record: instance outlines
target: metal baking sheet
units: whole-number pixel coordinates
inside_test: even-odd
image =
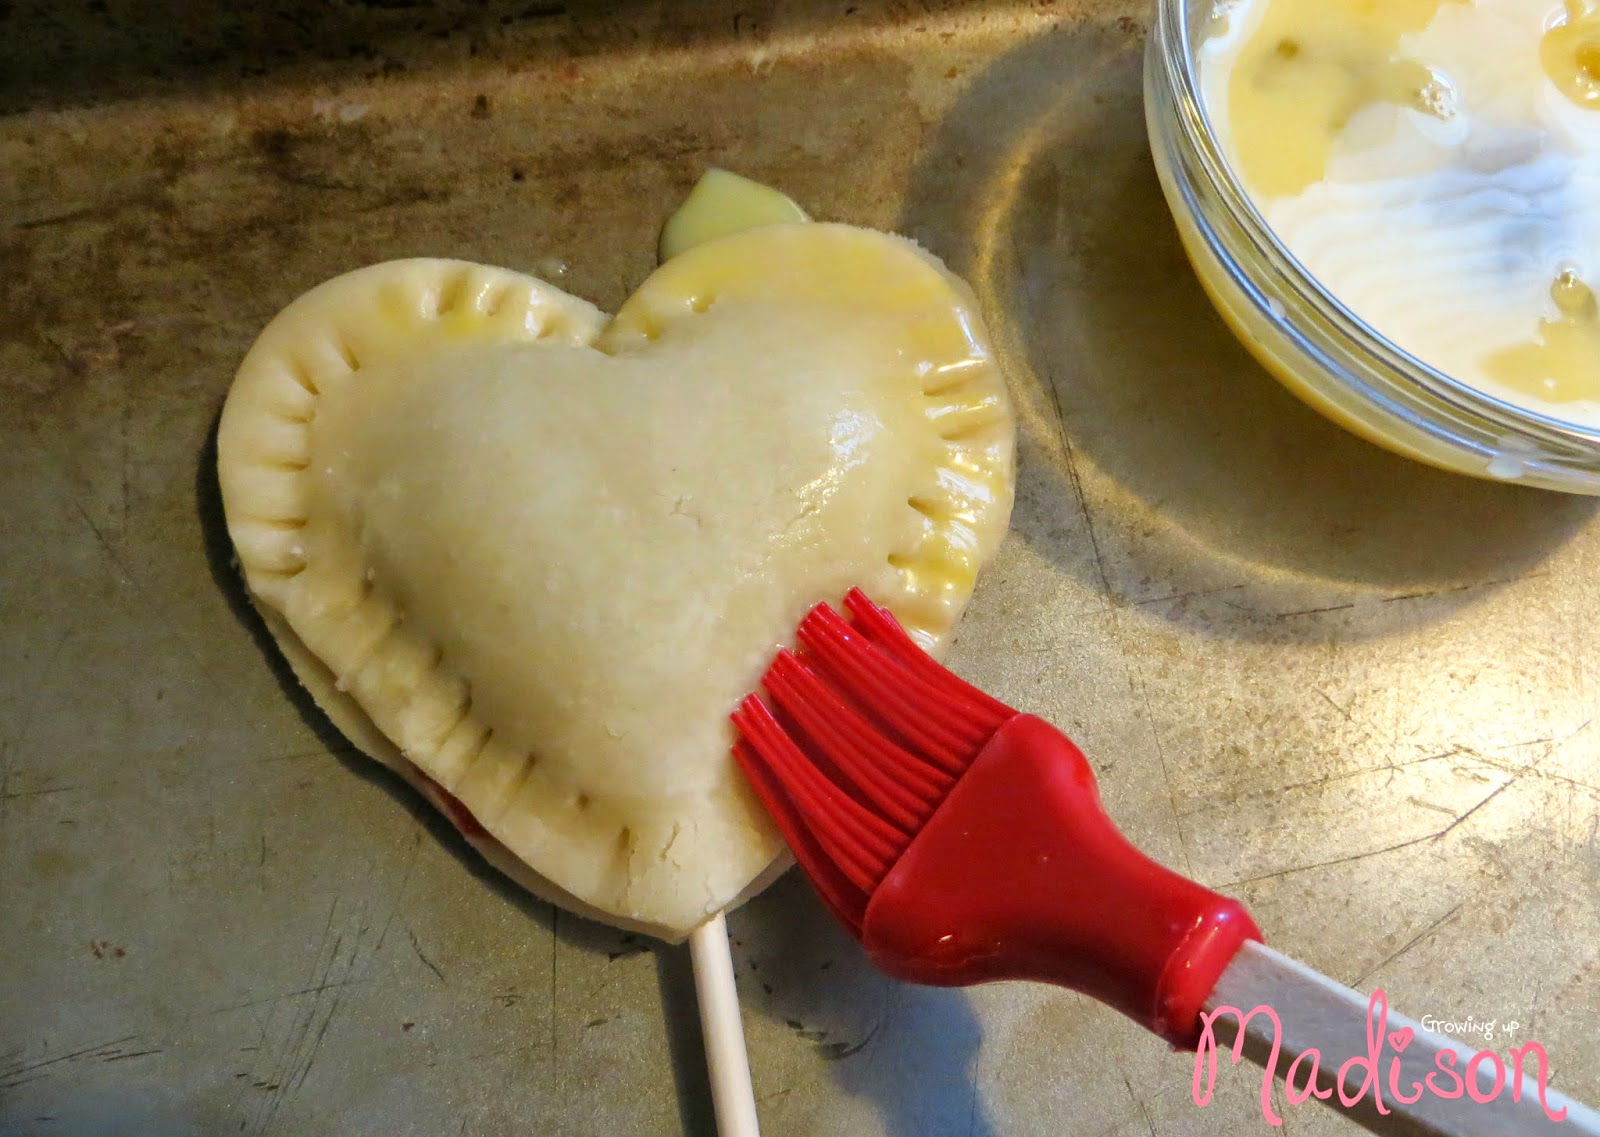
[[[509,264],[614,308],[651,267],[657,226],[708,164],[780,185],[816,215],[910,233],[971,279],[1005,347],[1021,417],[1021,483],[1013,531],[962,626],[953,666],[1010,703],[1053,717],[1092,755],[1111,814],[1153,856],[1246,900],[1278,948],[1421,1017],[1501,1024],[1496,1043],[1541,1041],[1567,1093],[1600,1100],[1600,907],[1600,525],[1593,501],[1472,481],[1405,462],[1343,433],[1291,399],[1253,364],[1210,310],[1181,255],[1146,152],[1140,97],[1142,2],[511,6],[174,6],[159,32],[104,7],[0,5],[0,614],[0,1134],[710,1134],[686,954],[558,914],[500,881],[409,793],[346,746],[296,690],[241,600],[220,526],[209,436],[233,368],[261,324],[297,293],[344,268],[422,253]],[[1263,1131],[1252,1072],[1225,1069],[1210,1106],[1190,1100],[1191,1060],[1073,993],[1022,984],[947,992],[879,978],[793,874],[731,918],[760,1109],[768,1135],[1172,1137]],[[1287,1108],[1291,1135],[1353,1133],[1344,1118],[1307,1106]]]

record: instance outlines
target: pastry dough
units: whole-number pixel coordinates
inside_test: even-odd
[[[613,318],[543,282],[507,270],[443,259],[373,265],[323,284],[289,305],[264,331],[239,369],[219,426],[219,469],[228,523],[248,586],[301,679],[356,744],[408,775],[492,858],[535,891],[586,914],[673,940],[762,883],[779,863],[782,843],[730,760],[727,716],[810,606],[860,584],[932,648],[950,631],[1010,513],[1014,427],[1003,383],[966,287],[910,241],[850,226],[769,225],[699,245],[657,270]]]

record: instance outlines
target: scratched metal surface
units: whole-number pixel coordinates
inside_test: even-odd
[[[611,307],[649,270],[656,227],[707,163],[780,184],[818,215],[914,234],[972,279],[1010,354],[1021,417],[1022,478],[1014,530],[964,623],[953,663],[1008,702],[1053,716],[1094,756],[1110,811],[1140,845],[1167,862],[1247,899],[1275,945],[1418,1016],[1512,1020],[1551,1052],[1561,1087],[1598,1100],[1600,732],[1600,522],[1593,502],[1474,482],[1401,462],[1324,424],[1255,368],[1208,309],[1180,255],[1145,151],[1139,97],[1142,3],[626,6],[593,13],[516,5],[383,6],[364,24],[339,5],[281,27],[255,7],[173,6],[160,26],[70,6],[0,5],[0,400],[0,1134],[709,1134],[685,956],[556,914],[501,883],[392,780],[351,754],[294,689],[241,604],[219,530],[208,437],[232,368],[261,323],[295,294],[336,271],[392,256],[438,253],[534,270]],[[1205,1111],[1189,1102],[1189,1063],[1108,1012],[1062,991],[1011,985],[964,992],[912,989],[877,978],[792,875],[732,918],[758,1093],[767,1134],[1179,1135],[1263,1131],[1246,1071],[1227,1074]],[[1291,1108],[1290,1134],[1346,1133],[1344,1120]]]

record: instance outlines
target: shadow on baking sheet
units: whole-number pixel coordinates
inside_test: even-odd
[[[0,1097],[0,1134],[15,1135],[41,1133],[60,1134],[64,1137],[214,1137],[219,1134],[238,1132],[238,1120],[224,1111],[195,1102],[177,1102],[147,1080],[131,1079],[118,1085],[77,1091],[68,1096],[53,1096],[42,1114],[37,1107],[24,1111],[20,1098],[9,1102]]]
[[[1281,612],[1357,600],[1430,597],[1430,604],[1397,605],[1412,622],[1438,619],[1501,584],[1531,574],[1596,512],[1596,501],[1449,474],[1390,454],[1338,428],[1288,394],[1246,353],[1211,307],[1184,256],[1148,154],[1140,88],[1142,29],[1127,20],[1065,27],[1022,44],[977,76],[936,128],[913,178],[900,228],[931,245],[972,281],[1013,360],[1023,455],[1015,529],[1031,550],[1118,604],[1144,604],[1160,597],[1236,591],[1242,603],[1160,609],[1170,620],[1193,618],[1213,633],[1251,638],[1295,635],[1293,628],[1248,604]],[[1395,627],[1386,614],[1366,634]]]
[[[983,1029],[966,994],[959,990],[915,986],[890,979],[873,966],[859,947],[824,908],[801,873],[793,870],[728,918],[746,1014],[764,1014],[780,1022],[811,1047],[819,1077],[873,1106],[888,1137],[993,1137],[995,1132],[978,1090],[978,1062]],[[803,1085],[780,1085],[765,1092],[776,1115],[778,1098],[804,1090]]]
[[[660,59],[678,51],[712,50],[727,43],[766,44],[784,36],[804,40],[830,31],[917,28],[944,14],[1014,8],[1014,0],[944,0],[912,6],[896,0],[857,0],[847,6],[827,3],[774,4],[771,0],[698,0],[692,4],[665,4],[652,0],[353,0],[338,4],[302,3],[259,5],[200,0],[163,4],[157,21],[143,10],[92,0],[61,0],[51,4],[0,3],[0,114],[26,109],[71,107],[140,95],[236,90],[286,77],[317,82],[386,78],[447,68],[516,70],[633,53]]]

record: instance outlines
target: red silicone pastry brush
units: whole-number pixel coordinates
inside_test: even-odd
[[[1491,1098],[1492,1070],[1479,1070],[1478,1096],[1432,1094],[1424,1080],[1445,1065],[1464,1072],[1476,1052],[1388,1011],[1377,994],[1368,999],[1268,949],[1243,905],[1181,877],[1144,856],[1116,830],[1101,807],[1092,771],[1077,746],[1043,720],[1011,709],[956,677],[917,647],[887,612],[855,590],[845,602],[852,621],[821,605],[798,628],[799,653],[781,652],[762,682],[771,704],[752,694],[734,715],[737,759],[824,901],[882,969],[904,980],[951,987],[1005,979],[1045,981],[1078,990],[1121,1011],[1181,1049],[1234,1044],[1244,1017],[1242,1050],[1263,1066],[1262,1111],[1271,1121],[1270,1086],[1301,1055],[1289,1091],[1345,1104],[1354,1117],[1377,1133],[1489,1137],[1551,1133],[1600,1135],[1600,1116],[1547,1088],[1548,1071],[1526,1052]]]

